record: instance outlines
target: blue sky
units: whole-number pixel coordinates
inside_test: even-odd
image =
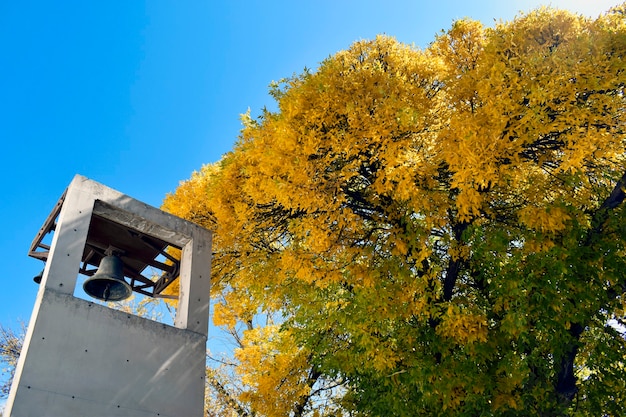
[[[79,173],[155,206],[183,180],[205,163],[214,162],[231,149],[240,129],[239,115],[249,108],[255,116],[262,107],[274,105],[266,90],[270,82],[302,71],[304,67],[315,68],[320,61],[357,40],[372,38],[381,32],[424,48],[440,30],[449,28],[454,19],[470,17],[490,25],[496,20],[510,20],[521,10],[528,11],[543,2],[539,1],[466,0],[412,1],[389,0],[247,1],[81,1],[8,0],[0,2],[0,177],[2,196],[0,223],[0,246],[3,288],[0,292],[0,324],[12,327],[30,317],[37,289],[31,278],[43,268],[41,262],[27,257],[27,250],[35,234],[74,175]],[[550,4],[594,17],[621,1],[615,0],[559,0]]]

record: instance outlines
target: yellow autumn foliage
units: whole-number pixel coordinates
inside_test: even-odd
[[[299,398],[306,397],[310,392],[311,387],[305,383],[309,377],[308,368],[309,354],[305,349],[299,348],[289,332],[280,332],[275,324],[265,327],[248,330],[244,334],[243,345],[235,351],[234,357],[239,360],[240,364],[237,369],[243,383],[249,388],[240,395],[242,401],[251,404],[253,410],[263,410],[263,414],[269,417],[280,417],[288,415],[294,404]]]
[[[446,311],[443,315],[441,324],[437,328],[437,332],[441,335],[445,337],[451,338],[461,345],[465,345],[480,342],[487,342],[488,330],[487,320],[485,315],[477,312],[470,312],[453,305],[449,305]]]
[[[576,391],[587,394],[580,416],[600,410],[611,416],[626,410],[626,396],[618,392],[610,402],[600,378],[579,379],[573,372],[584,365],[595,376],[604,367],[611,370],[611,382],[626,378],[619,366],[626,341],[605,328],[606,319],[623,317],[626,261],[623,206],[626,171],[625,98],[626,6],[593,20],[550,8],[541,8],[490,28],[470,20],[460,20],[423,50],[405,45],[388,36],[360,41],[326,59],[318,68],[273,84],[271,92],[278,105],[277,112],[265,111],[256,119],[244,114],[240,141],[219,163],[203,167],[166,199],[163,208],[215,230],[213,267],[214,323],[234,331],[244,328],[233,364],[244,388],[239,399],[260,415],[281,416],[304,412],[323,414],[319,395],[326,391],[336,406],[330,414],[346,410],[372,415],[494,415],[519,412],[524,415],[558,415],[570,412]],[[275,319],[260,327],[256,319],[262,314]],[[329,391],[314,388],[331,380]]]

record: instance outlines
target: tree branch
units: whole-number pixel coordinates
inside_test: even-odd
[[[604,209],[607,210],[616,208],[618,206],[625,200],[626,196],[625,189],[626,191],[626,170],[615,186],[608,198],[604,201],[600,208],[600,210]]]
[[[235,399],[220,382],[215,376],[208,372],[207,375],[207,381],[210,386],[213,387],[229,406],[236,412],[238,416],[243,417],[252,417],[255,415],[249,413]]]
[[[443,287],[443,301],[450,301],[453,295],[455,286],[462,268],[466,262],[466,261],[460,258],[455,259],[451,259],[446,270],[446,274]],[[462,235],[469,226],[471,222],[456,223],[453,229],[454,238],[456,242],[460,243],[462,239]]]
[[[572,323],[569,329],[569,333],[572,340],[566,347],[564,355],[561,357],[557,374],[556,391],[562,402],[571,402],[578,391],[577,382],[574,373],[574,363],[578,350],[579,341],[585,326],[580,323]],[[594,215],[592,221],[592,227],[588,232],[581,245],[588,247],[592,246],[595,238],[603,232],[603,227],[609,216],[610,210],[617,208],[626,198],[625,187],[626,189],[626,171],[617,182],[609,196],[604,201]]]
[[[294,409],[293,417],[302,417],[306,409],[306,405],[310,402],[308,401],[312,398],[313,392],[312,387],[322,375],[320,371],[313,365],[310,371],[309,376],[306,382],[310,389],[308,395],[300,397]]]

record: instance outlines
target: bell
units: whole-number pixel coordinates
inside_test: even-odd
[[[94,298],[106,301],[119,301],[131,297],[132,289],[128,283],[124,280],[122,259],[115,255],[110,255],[104,257],[101,261],[98,271],[84,282],[83,287],[84,291],[89,295]]]
[[[42,270],[39,274],[34,277],[33,276],[33,281],[38,284],[40,284],[42,280],[44,271],[42,268]]]

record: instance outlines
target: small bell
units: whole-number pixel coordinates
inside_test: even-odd
[[[107,255],[101,261],[98,271],[84,282],[83,287],[84,291],[89,295],[94,298],[106,301],[120,301],[129,298],[132,293],[132,289],[128,283],[124,280],[123,269],[123,261],[116,255]]]
[[[38,273],[34,278],[33,276],[33,281],[38,284],[40,284],[42,280],[44,271],[43,268],[40,273]]]

